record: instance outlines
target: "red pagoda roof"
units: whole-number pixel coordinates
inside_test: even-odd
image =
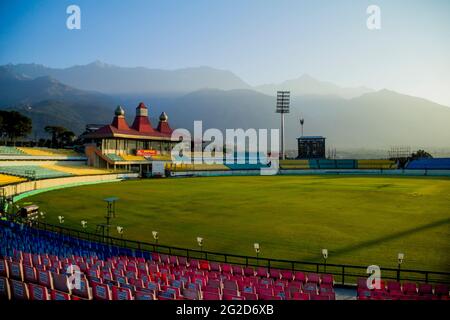
[[[170,140],[173,131],[170,127],[167,120],[168,120],[167,116],[164,112],[160,117],[160,121],[156,130],[153,128],[148,117],[148,110],[144,103],[140,103],[136,109],[136,115],[131,129],[128,125],[125,119],[125,113],[122,107],[117,107],[114,118],[111,124],[102,127],[97,130],[84,136],[87,138],[120,138],[158,140]]]

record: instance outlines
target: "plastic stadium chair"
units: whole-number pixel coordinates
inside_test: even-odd
[[[7,277],[9,277],[9,270],[8,265],[5,259],[0,259],[0,276]]]
[[[299,271],[297,271],[296,273],[295,271],[294,277],[296,281],[299,281],[305,283],[306,281],[306,277],[304,273]]]
[[[109,286],[105,284],[102,284],[94,282],[92,284],[92,291],[94,299],[99,300],[111,300],[111,295]]]
[[[255,274],[254,268],[252,267],[248,267],[244,268],[244,275],[247,276],[254,276]]]
[[[52,277],[53,289],[70,294],[71,294],[71,290],[68,285],[68,278],[66,274],[59,274],[52,272],[51,275]]]
[[[449,296],[449,286],[444,284],[439,284],[435,285],[435,295],[442,297],[443,296]]]
[[[317,284],[315,283],[309,282],[305,284],[304,284],[303,288],[303,292],[306,293],[313,294],[317,294]]]
[[[290,281],[293,279],[293,275],[292,271],[284,270],[282,270],[281,273],[282,280],[283,279]]]
[[[8,280],[6,277],[0,276],[0,301],[1,299],[5,299],[7,300],[11,299],[11,294],[10,285]]]
[[[72,291],[72,294],[78,297],[80,297],[84,299],[91,300],[92,298],[92,290],[89,285],[89,283],[87,279],[80,279],[80,287],[78,288],[75,287]]]
[[[241,295],[241,296],[245,298],[245,300],[258,300],[258,295],[255,293],[242,292]]]
[[[233,265],[232,267],[232,271],[233,275],[237,275],[240,276],[244,275],[244,270],[242,266]],[[252,272],[254,271],[250,271],[250,270],[249,268],[249,272]]]
[[[406,282],[407,283],[403,283],[402,288],[403,293],[407,295],[416,295],[418,294],[417,290],[417,286],[416,283]]]
[[[324,274],[322,275],[321,276],[321,283],[324,284],[329,284],[333,285],[334,283],[333,275],[329,274]]]
[[[50,296],[48,292],[48,289],[42,286],[35,284],[29,283],[28,285],[30,300],[49,300],[50,298]]]
[[[135,300],[155,300],[155,297],[154,293],[145,292],[141,291],[136,291],[134,296]]]
[[[432,285],[430,284],[419,284],[418,293],[421,295],[431,295],[433,294],[432,289]]]
[[[203,300],[221,300],[221,298],[220,294],[211,292],[203,292]]]
[[[56,290],[52,290],[51,293],[51,300],[63,301],[70,300],[71,300],[71,298],[69,294],[62,292],[60,292]]]
[[[21,300],[28,300],[29,298],[28,288],[26,284],[24,282],[16,280],[10,280],[10,285],[12,296],[14,299]]]
[[[51,276],[50,271],[40,270],[37,271],[38,284],[48,288],[49,289],[53,289],[52,277]]]
[[[24,277],[26,282],[29,283],[37,283],[37,273],[35,268],[31,266],[25,265],[24,268]]]
[[[112,299],[115,300],[132,300],[132,297],[131,290],[127,288],[112,286]]]
[[[23,268],[21,263],[19,262],[10,261],[8,262],[9,276],[12,280],[13,279],[21,281],[24,281]]]
[[[399,282],[395,281],[388,281],[387,284],[387,288],[388,292],[393,292],[393,291],[397,292],[401,292],[401,284]]]
[[[310,295],[306,293],[294,293],[294,295],[292,299],[295,300],[310,300]]]
[[[276,279],[280,279],[281,277],[281,271],[277,269],[271,269],[269,275],[271,278]]]
[[[316,273],[308,273],[307,276],[307,282],[310,283],[314,283],[319,284],[320,280],[320,276]]]

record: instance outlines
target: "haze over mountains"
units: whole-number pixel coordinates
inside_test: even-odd
[[[80,134],[87,123],[107,123],[111,121],[115,105],[124,104],[130,119],[134,116],[134,109],[140,101],[144,101],[150,108],[151,117],[156,118],[161,111],[167,111],[172,127],[191,128],[194,120],[203,120],[204,128],[279,128],[279,116],[274,113],[275,92],[280,89],[292,90],[292,113],[287,116],[287,143],[289,148],[294,148],[299,131],[298,118],[300,114],[306,119],[305,134],[322,135],[327,137],[328,144],[340,148],[360,147],[377,148],[387,148],[394,145],[408,145],[414,147],[448,147],[450,139],[450,108],[419,98],[404,95],[387,90],[376,91],[366,88],[344,88],[328,82],[317,80],[307,75],[283,83],[253,87],[231,72],[207,67],[191,68],[172,71],[142,68],[124,68],[96,62],[91,64],[63,69],[56,69],[34,64],[7,65],[0,67],[0,109],[18,109],[32,118],[36,134],[41,135],[43,127],[48,124],[64,125]]]

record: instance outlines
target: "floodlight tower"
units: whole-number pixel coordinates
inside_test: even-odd
[[[284,115],[285,113],[289,113],[290,105],[290,91],[277,91],[277,95],[276,112],[281,114],[281,159],[285,160],[285,145],[284,124]]]

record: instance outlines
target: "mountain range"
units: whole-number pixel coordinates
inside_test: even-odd
[[[305,119],[305,135],[326,135],[328,144],[339,148],[362,147],[385,148],[395,145],[405,145],[423,147],[446,147],[450,138],[450,108],[424,99],[401,94],[388,90],[375,91],[366,87],[346,88],[305,75],[279,84],[270,84],[253,87],[231,72],[205,67],[171,70],[119,67],[97,62],[86,65],[62,69],[50,68],[36,64],[0,65],[0,108],[18,110],[33,118],[34,134],[43,135],[43,126],[50,124],[63,125],[80,134],[87,123],[107,123],[111,121],[115,105],[124,104],[128,119],[134,118],[134,108],[142,100],[150,107],[150,113],[154,125],[160,112],[167,111],[172,127],[191,128],[194,120],[203,120],[204,128],[279,128],[279,116],[274,113],[275,100],[274,93],[280,89],[291,89],[291,113],[286,116],[287,147],[294,148],[299,131],[298,119],[301,114]]]

